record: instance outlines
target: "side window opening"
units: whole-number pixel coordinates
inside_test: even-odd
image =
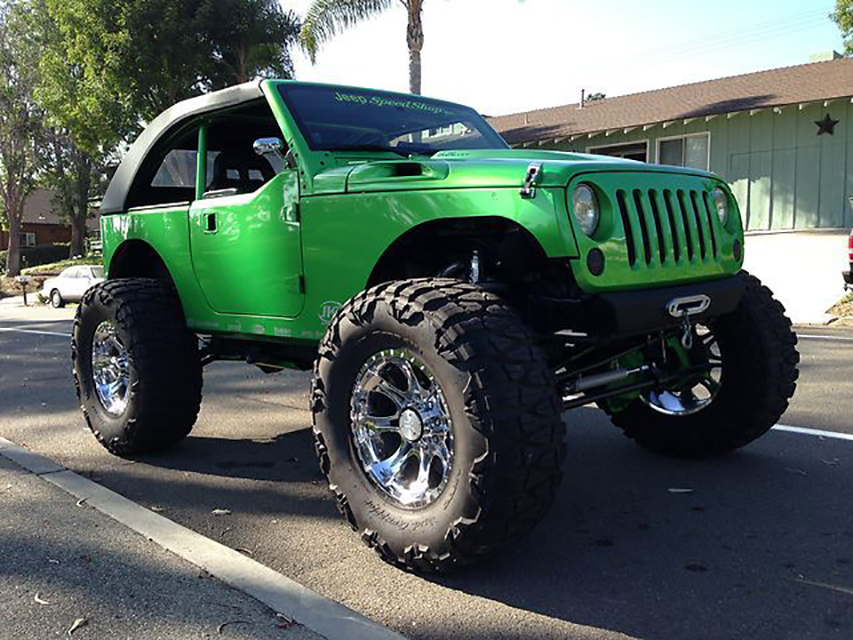
[[[261,138],[282,138],[281,131],[271,111],[265,102],[223,114],[209,123],[205,191],[210,192],[227,190],[240,194],[251,193],[259,189],[284,169],[283,163],[276,156],[258,156],[253,149],[254,142]]]
[[[126,204],[127,208],[151,206],[189,204],[194,198],[198,140],[198,127],[195,126],[166,137],[164,142],[152,151],[142,164],[128,195]]]
[[[195,183],[197,152],[193,150],[175,149],[169,152],[151,182],[151,186],[155,188],[183,188],[194,187]]]

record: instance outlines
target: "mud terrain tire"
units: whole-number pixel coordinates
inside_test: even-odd
[[[77,394],[88,425],[101,444],[115,455],[127,456],[165,449],[186,437],[195,423],[200,406],[202,390],[202,373],[196,337],[187,329],[178,296],[170,284],[154,279],[131,278],[106,281],[95,286],[85,293],[76,314],[72,339],[72,357]],[[100,326],[112,330],[126,357],[127,394],[117,394],[123,399],[109,410],[98,394],[93,374],[93,341]]]
[[[737,310],[717,319],[711,327],[721,349],[723,364],[723,378],[719,393],[708,406],[695,414],[683,416],[668,416],[653,410],[641,400],[635,401],[623,411],[611,415],[612,421],[640,445],[657,453],[686,458],[702,458],[725,454],[742,447],[762,436],[774,426],[785,411],[796,387],[799,358],[796,335],[781,303],[773,298],[772,292],[755,277],[743,272],[738,276],[745,280],[745,292]]]
[[[386,283],[363,292],[344,305],[333,320],[321,344],[315,369],[312,398],[315,441],[321,467],[345,519],[382,558],[396,566],[424,573],[448,572],[494,555],[529,533],[548,511],[561,480],[565,448],[561,408],[549,368],[530,331],[500,298],[473,285],[450,279],[421,279]],[[366,362],[384,349],[409,350],[433,373],[446,401],[452,432],[452,459],[444,489],[433,502],[415,509],[399,505],[372,480],[356,452],[351,416],[355,380]]]

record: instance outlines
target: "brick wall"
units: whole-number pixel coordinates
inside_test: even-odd
[[[70,226],[55,224],[42,224],[24,223],[22,226],[22,233],[35,233],[36,239],[36,245],[40,245],[60,243],[69,243],[71,240],[71,230]],[[9,240],[8,233],[0,230],[0,250],[7,249]]]

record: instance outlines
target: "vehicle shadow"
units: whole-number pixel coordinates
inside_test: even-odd
[[[191,435],[165,454],[140,456],[137,460],[151,466],[166,469],[226,477],[276,482],[309,482],[322,479],[316,458],[310,428],[281,434],[269,439],[237,439]]]
[[[584,410],[566,416],[581,414],[582,428],[569,428],[570,449],[563,486],[549,515],[534,533],[509,553],[472,570],[435,581],[446,587],[560,620],[640,637],[667,640],[737,638],[849,638],[853,632],[853,512],[850,508],[853,448],[849,443],[776,433],[725,459],[694,462],[668,459],[644,452],[610,428],[600,412]],[[500,632],[487,627],[469,637],[493,637]],[[447,628],[434,628],[419,636],[441,638]]]

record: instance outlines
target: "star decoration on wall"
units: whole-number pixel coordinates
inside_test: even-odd
[[[834,135],[834,130],[835,126],[840,122],[831,118],[830,114],[827,113],[823,119],[814,122],[818,128],[818,136],[825,134]]]

